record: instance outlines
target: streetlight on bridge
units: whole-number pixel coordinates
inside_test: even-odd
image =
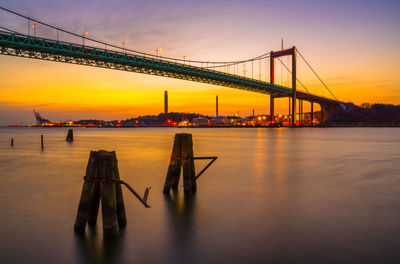
[[[156,54],[157,58],[158,57],[158,53],[163,50],[161,49],[163,48],[158,48],[154,50]]]
[[[88,31],[85,31],[82,36],[83,40],[83,46],[85,46],[85,36],[87,36],[89,34]]]
[[[36,27],[38,26],[36,26],[38,22],[35,20],[33,25],[32,26],[32,27],[34,31],[34,37],[36,37]]]

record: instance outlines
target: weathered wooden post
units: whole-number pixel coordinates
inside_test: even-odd
[[[170,161],[164,186],[163,191],[165,193],[169,193],[170,189],[176,190],[178,187],[179,180],[181,171],[182,160],[180,159],[176,159],[176,157],[181,157],[181,143],[180,138],[177,133],[175,136],[173,148]]]
[[[41,147],[42,151],[44,147],[43,136],[44,135],[41,135]]]
[[[196,179],[194,162],[193,155],[193,148],[192,135],[185,133],[179,133],[175,135],[174,144],[172,152],[169,166],[163,190],[164,193],[169,193],[170,189],[176,190],[177,189],[181,172],[181,168],[183,165],[183,171],[184,193],[187,194],[192,194],[196,192]]]
[[[73,140],[73,130],[71,129],[69,129],[68,132],[66,139],[67,142],[72,142]]]
[[[14,143],[14,141],[12,137],[11,139],[11,147],[13,147]]]
[[[117,233],[118,223],[117,218],[117,214],[116,191],[115,184],[107,182],[100,182],[100,195],[102,207],[103,232],[107,235],[110,234],[112,235]],[[105,179],[115,179],[114,170],[114,164],[112,152],[104,152],[99,155],[99,173],[98,177]]]
[[[197,188],[196,181],[195,167],[194,160],[193,146],[192,135],[190,134],[186,134],[186,136],[183,136],[182,143],[181,153],[183,158],[187,158],[183,161],[183,175],[184,189],[184,193],[188,194],[192,194],[196,192]]]
[[[97,213],[99,206],[99,201],[100,197],[99,190],[99,182],[85,181],[83,185],[77,214],[74,229],[79,232],[85,232],[86,223],[89,219],[89,225],[95,225],[97,220]],[[91,151],[89,159],[86,170],[86,176],[84,177],[89,177],[93,178],[97,176],[99,164],[98,157],[99,152]]]
[[[118,225],[120,229],[126,225],[126,217],[121,186],[117,180],[119,180],[119,175],[116,155],[114,151],[110,152],[102,150],[98,151],[91,151],[86,171],[86,174],[79,205],[74,229],[79,232],[84,232],[87,223],[95,226],[97,218],[100,200],[102,204],[103,232],[106,235],[113,235],[118,233]]]

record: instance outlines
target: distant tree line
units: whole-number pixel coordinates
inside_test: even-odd
[[[152,115],[140,116],[136,118],[132,118],[122,121],[123,126],[159,126],[177,123],[177,124],[185,120],[192,122],[194,118],[204,117],[205,118],[211,119],[211,117],[203,115],[196,113],[185,113],[175,112],[171,112],[166,114],[165,113],[161,113],[158,115]]]
[[[327,120],[326,125],[331,126],[395,126],[400,126],[400,105],[380,104],[376,104],[364,103],[359,106],[355,106],[346,111],[340,113],[336,113],[329,116]]]

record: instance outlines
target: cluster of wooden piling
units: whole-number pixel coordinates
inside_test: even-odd
[[[179,182],[181,171],[183,166],[183,171],[184,193],[187,194],[191,194],[195,193],[197,189],[195,177],[195,169],[193,155],[193,143],[191,134],[184,133],[180,133],[175,135],[174,143],[169,166],[163,190],[164,193],[169,193],[171,189],[177,190]]]
[[[84,179],[78,210],[74,227],[75,231],[82,233],[85,231],[86,224],[92,225],[96,225],[100,201],[102,205],[102,209],[103,231],[104,235],[114,235],[118,233],[119,229],[125,227],[127,223],[122,191],[121,184],[125,185],[138,199],[145,207],[149,208],[147,201],[150,188],[146,188],[143,197],[142,197],[128,184],[120,179],[116,155],[115,151],[110,151],[100,150],[98,151],[91,151]]]
[[[197,189],[197,185],[196,181],[211,165],[218,157],[194,157],[192,135],[185,133],[179,133],[175,135],[174,143],[169,165],[165,182],[163,190],[164,193],[169,193],[171,189],[175,192],[177,190],[181,173],[183,170],[183,179],[184,191],[185,195],[190,195],[195,193]],[[194,160],[205,160],[207,159],[211,160],[200,172],[197,176],[195,172],[195,167]]]
[[[87,223],[90,225],[96,225],[99,207],[101,199],[102,208],[103,230],[106,235],[110,234],[112,235],[118,233],[118,228],[123,228],[126,224],[126,217],[122,191],[120,184],[106,181],[108,180],[119,179],[119,173],[115,151],[110,152],[102,150],[98,151],[91,151],[86,171],[86,175],[85,178],[90,180],[85,180],[83,186],[79,205],[75,223],[75,230],[79,232],[84,232]],[[89,179],[100,179],[92,181]]]

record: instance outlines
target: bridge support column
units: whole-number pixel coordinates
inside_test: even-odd
[[[298,113],[299,117],[298,119],[299,121],[299,126],[303,125],[302,124],[302,106],[301,108],[302,104],[302,100],[299,100],[298,104],[298,108],[299,114]]]
[[[289,106],[288,110],[289,108],[288,119],[288,126],[292,125],[291,124],[291,118],[292,120],[291,115],[291,97],[287,98],[290,100],[288,100],[289,102]]]
[[[274,85],[274,59],[282,56],[286,56],[291,55],[292,57],[292,95],[290,96],[292,99],[291,103],[292,107],[290,108],[289,106],[289,113],[290,111],[291,110],[291,123],[292,127],[296,127],[296,80],[297,82],[296,73],[296,56],[297,52],[295,47],[294,45],[291,49],[283,50],[275,52],[271,51],[270,56],[270,83]],[[290,101],[289,99],[289,103],[290,105]]]
[[[321,110],[321,116],[320,125],[322,125],[324,121],[324,111],[323,106],[324,105],[320,104]]]
[[[304,113],[303,109],[304,111],[303,105],[304,101],[303,100],[299,101],[301,102],[300,106],[301,104],[301,111],[300,109],[301,115],[301,126],[303,126],[304,117]]]
[[[293,92],[292,99],[292,127],[295,127],[296,125],[296,80],[297,82],[296,73],[296,49],[297,48],[293,47],[292,60],[292,88]]]
[[[181,170],[183,171],[183,177],[184,193],[185,195],[189,194],[190,195],[195,193],[197,189],[196,180],[194,161],[193,155],[193,147],[192,134],[183,133],[179,133],[175,135],[173,148],[171,156],[170,163],[168,170],[163,190],[164,193],[169,193],[171,188],[176,191],[178,187]]]
[[[274,74],[275,70],[274,65],[274,61],[273,57],[270,57],[270,83],[273,84],[274,84]],[[274,98],[271,94],[270,97],[270,110],[271,124],[275,123],[274,122]],[[271,54],[273,53],[271,50]]]
[[[270,99],[270,110],[271,124],[274,124],[275,119],[274,118],[275,114],[274,116],[274,98],[271,94]]]
[[[314,118],[314,117],[313,102],[311,102],[311,123],[310,124],[312,128],[314,124],[313,120]]]

